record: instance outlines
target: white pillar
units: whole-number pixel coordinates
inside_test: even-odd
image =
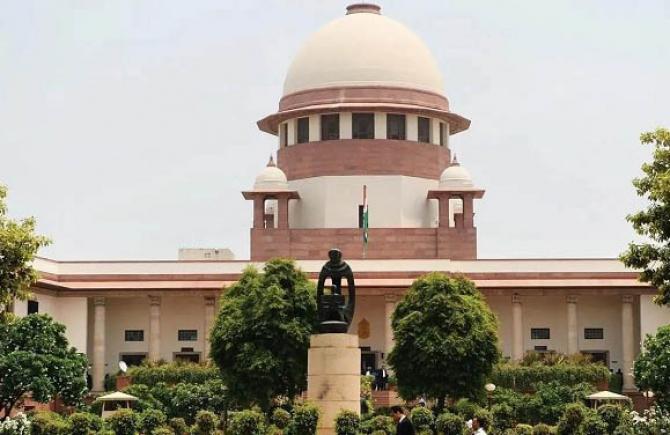
[[[339,112],[340,132],[340,139],[352,139],[352,112]]]
[[[407,114],[406,117],[406,139],[409,141],[418,141],[418,115]]]
[[[636,389],[632,372],[634,359],[634,327],[633,304],[633,295],[622,295],[622,346],[623,362],[622,366],[623,378],[623,389],[626,391],[633,391]]]
[[[375,112],[374,115],[375,128],[374,139],[387,139],[387,127],[386,118],[387,114],[382,112]]]
[[[203,360],[207,360],[209,358],[210,348],[210,336],[211,330],[213,326],[215,316],[216,298],[213,296],[204,296],[204,323],[205,321],[204,330],[204,335],[205,339],[204,341]]]
[[[95,297],[93,301],[94,306],[93,345],[92,380],[92,390],[98,392],[104,391],[105,363],[106,346],[105,339],[106,333],[105,329],[106,317],[105,297]]]
[[[385,315],[384,346],[385,360],[387,360],[388,356],[392,349],[394,344],[394,336],[392,326],[392,316],[395,309],[396,304],[397,300],[397,296],[393,294],[388,294],[384,296],[385,304]]]
[[[160,360],[161,353],[160,346],[160,332],[161,328],[160,324],[161,302],[161,296],[149,296],[150,307],[149,312],[150,321],[149,344],[149,361],[156,361]]]
[[[512,321],[513,325],[512,342],[512,360],[518,361],[522,359],[524,354],[523,333],[523,328],[522,305],[520,296],[515,293],[512,297]]]
[[[574,354],[579,352],[578,335],[577,300],[578,302],[577,296],[573,295],[567,295],[567,338],[568,336],[567,351],[568,354]]]

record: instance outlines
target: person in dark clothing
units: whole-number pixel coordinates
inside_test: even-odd
[[[413,426],[411,422],[407,417],[402,407],[398,406],[393,406],[391,409],[392,417],[397,424],[396,429],[397,435],[415,435],[415,431]]]

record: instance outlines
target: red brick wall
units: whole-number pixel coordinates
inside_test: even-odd
[[[373,140],[348,139],[341,140],[310,142],[281,148],[278,152],[278,165],[290,180],[321,176],[366,175],[403,175],[437,180],[450,162],[450,152],[448,148],[432,144],[408,141],[377,139]]]
[[[366,258],[373,259],[428,259],[433,258],[472,259],[476,258],[476,229],[400,228],[371,228],[369,232],[369,239]],[[354,259],[363,258],[362,228],[344,228],[340,229],[251,229],[251,260],[260,261],[279,256],[301,259],[312,259],[324,257],[328,250],[335,247],[341,249],[345,258]]]

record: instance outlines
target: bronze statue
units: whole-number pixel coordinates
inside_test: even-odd
[[[329,261],[325,263],[320,272],[317,288],[317,304],[320,333],[346,333],[353,318],[355,306],[355,287],[354,278],[352,270],[348,264],[342,260],[342,252],[338,249],[331,249],[329,252]],[[342,278],[346,278],[348,290],[348,296],[345,301],[341,286]],[[325,282],[329,277],[331,281],[331,290],[330,294],[324,294],[324,288]]]

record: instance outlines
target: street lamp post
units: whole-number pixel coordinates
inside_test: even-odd
[[[649,409],[649,399],[654,397],[654,393],[652,391],[648,390],[642,393],[645,398],[645,408]]]
[[[492,399],[492,395],[496,388],[495,384],[489,383],[485,384],[485,389],[487,393],[488,404],[488,408],[490,411]]]

